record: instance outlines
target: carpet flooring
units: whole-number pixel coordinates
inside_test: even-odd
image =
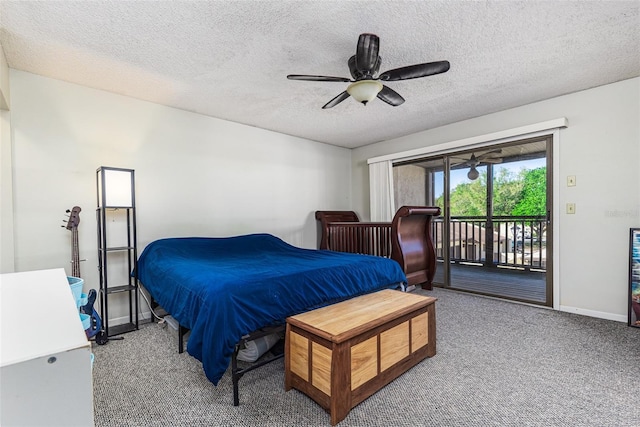
[[[640,397],[638,391],[640,379],[640,330],[622,323],[592,318],[441,289],[415,292],[436,297],[437,337],[437,355],[423,361],[353,409],[338,426],[592,426],[607,427],[640,426]],[[125,339],[94,347],[94,403],[95,426],[330,426],[330,415],[308,397],[296,390],[284,391],[284,363],[282,359],[247,374],[240,380],[240,406],[233,407],[231,378],[228,371],[216,387],[205,378],[201,364],[187,353],[178,354],[176,332],[155,324],[146,324],[137,331],[123,335]]]

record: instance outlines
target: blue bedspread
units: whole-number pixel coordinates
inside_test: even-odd
[[[274,236],[265,233],[226,238],[172,238],[155,241],[146,247],[138,261],[138,279],[158,303],[184,326],[192,330],[186,347],[189,353],[202,362],[207,378],[216,385],[229,365],[235,345],[242,336],[263,327],[283,322],[286,317],[318,307],[363,294],[395,286],[407,282],[403,271],[395,261],[379,257],[320,250],[301,249],[290,245]]]

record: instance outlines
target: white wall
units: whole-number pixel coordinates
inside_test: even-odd
[[[560,131],[559,168],[559,174],[554,178],[560,182],[560,215],[557,219],[560,245],[559,264],[560,309],[568,311],[624,321],[627,317],[628,265],[629,227],[640,227],[640,79],[636,78],[480,117],[356,149],[352,153],[353,208],[364,218],[368,217],[369,209],[368,158],[454,141],[563,117],[568,119],[569,127]],[[576,203],[576,215],[566,215],[563,207],[568,202]],[[566,187],[567,175],[577,175],[577,187]]]
[[[10,101],[9,70],[2,46],[0,44],[0,273],[14,272],[14,250],[13,227],[13,213],[12,172],[12,153],[10,115]]]
[[[13,223],[13,206],[12,175],[12,161],[10,115],[10,111],[0,109],[0,273],[9,273],[14,271],[14,246]]]
[[[62,228],[65,210],[77,205],[81,207],[79,233],[81,266],[86,289],[98,287],[95,207],[96,203],[96,168],[102,165],[135,169],[139,252],[150,242],[158,238],[174,236],[226,236],[257,232],[272,233],[295,245],[316,248],[316,229],[314,211],[320,209],[350,209],[350,150],[267,131],[17,71],[11,69],[10,80],[12,100],[11,121],[13,136],[13,185],[15,221],[15,267],[17,271],[63,267],[70,273],[71,233]],[[112,319],[126,314],[122,307],[109,306]]]

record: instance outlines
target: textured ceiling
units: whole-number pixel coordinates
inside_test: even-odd
[[[41,2],[0,0],[0,39],[10,67],[49,77],[236,122],[345,147],[356,147],[640,75],[640,1],[407,1],[153,1]],[[349,77],[347,59],[354,54],[359,33],[371,32],[380,36],[381,71],[417,63],[446,60],[452,64],[449,73],[386,84],[407,99],[403,105],[394,108],[376,99],[364,107],[350,98],[332,109],[322,110],[322,106],[345,89],[348,83],[287,81],[286,74],[314,74]]]

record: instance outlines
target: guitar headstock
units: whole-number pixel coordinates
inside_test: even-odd
[[[68,219],[66,228],[69,230],[77,229],[78,226],[80,222],[79,211],[80,213],[81,209],[79,206],[74,206],[71,211],[67,210],[67,213],[69,213],[69,221]]]

